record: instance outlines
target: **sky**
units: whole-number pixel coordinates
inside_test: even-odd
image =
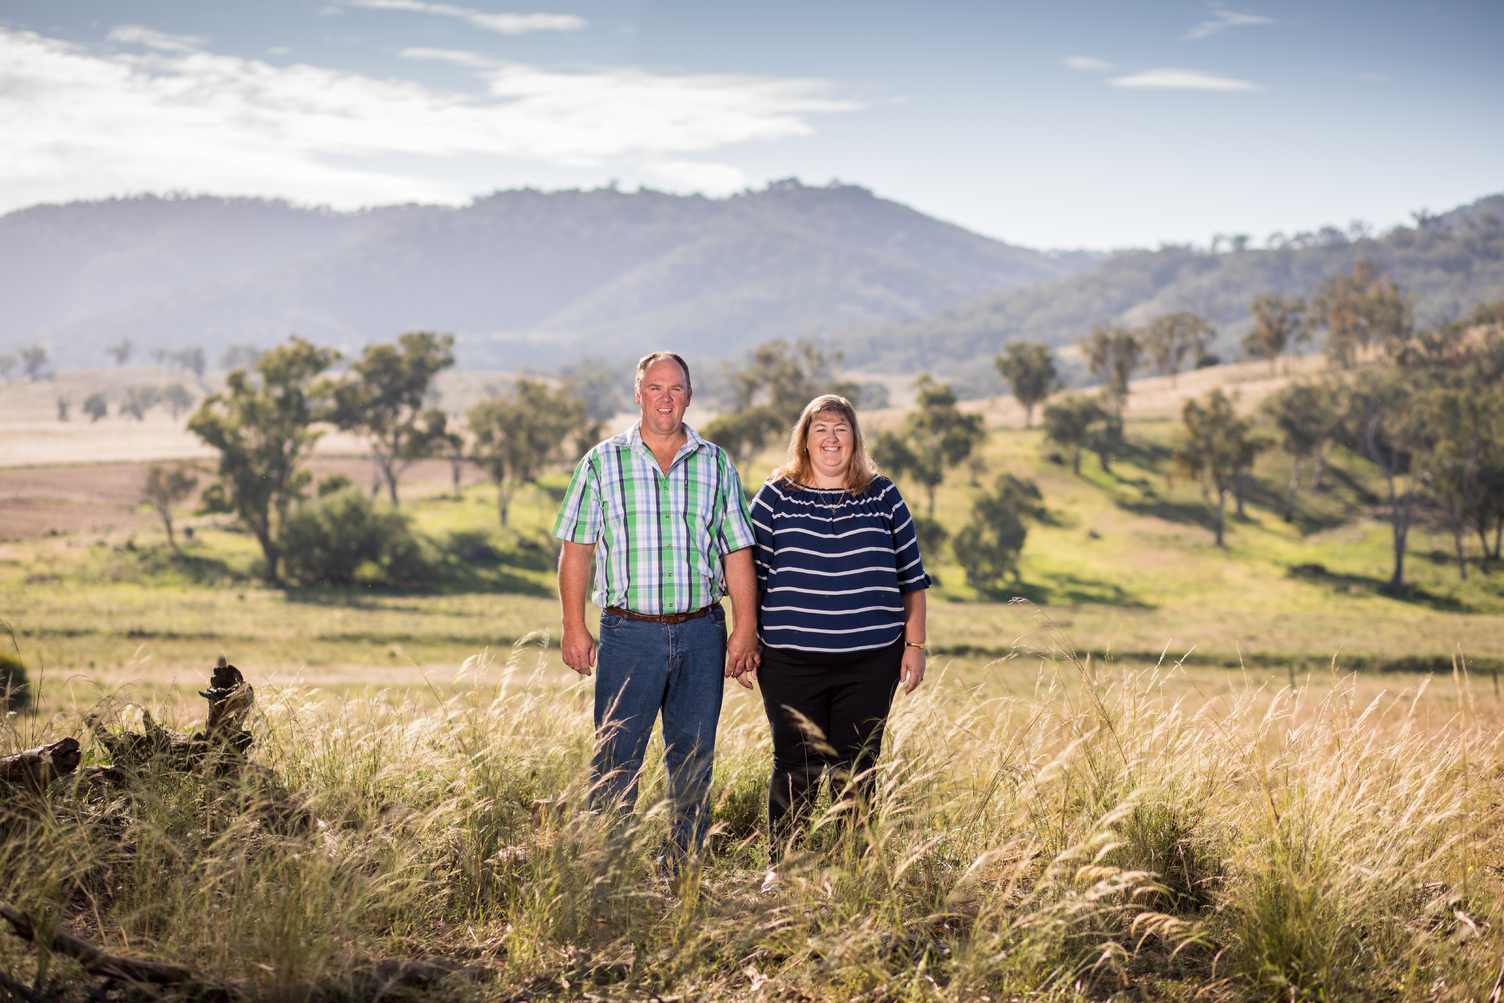
[[[1210,241],[1218,233],[1266,237],[1362,221],[1379,231],[1504,189],[1504,3],[1193,3],[768,0],[753,4],[699,0],[454,0],[0,0],[0,213],[35,204],[153,192],[264,196],[343,209],[406,202],[463,203],[502,188],[643,188],[720,197],[792,176],[807,184],[852,183],[986,235],[1031,247],[1101,249]]]

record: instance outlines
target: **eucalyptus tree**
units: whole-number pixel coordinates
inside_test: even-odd
[[[1401,291],[1376,263],[1365,260],[1357,262],[1351,275],[1332,276],[1318,285],[1309,303],[1309,318],[1312,329],[1326,331],[1324,350],[1329,358],[1346,369],[1372,349],[1394,356],[1403,349],[1412,332],[1414,297]]]
[[[586,422],[584,402],[564,389],[556,389],[543,382],[524,377],[517,380],[512,397],[484,400],[469,408],[466,421],[472,442],[470,457],[498,489],[498,514],[502,527],[507,526],[510,503],[518,488],[536,481],[547,463],[555,457],[570,435]]]
[[[141,496],[142,502],[151,506],[157,513],[163,525],[171,549],[176,553],[182,554],[175,540],[173,509],[191,496],[198,483],[198,479],[191,464],[180,462],[170,466],[153,463],[148,469]]]
[[[1253,327],[1242,339],[1241,346],[1249,355],[1269,361],[1271,376],[1275,373],[1277,359],[1292,347],[1308,338],[1309,334],[1305,319],[1307,304],[1302,297],[1286,297],[1274,292],[1263,292],[1254,297],[1248,312],[1254,319]]]
[[[1091,373],[1102,381],[1107,392],[1120,410],[1129,392],[1129,381],[1139,365],[1145,347],[1138,333],[1128,328],[1103,325],[1098,325],[1078,343]]]
[[[837,379],[836,370],[842,359],[840,352],[829,352],[811,340],[801,340],[791,343],[778,339],[755,347],[746,363],[725,373],[731,390],[728,408],[703,428],[703,437],[724,449],[738,467],[763,449],[772,436],[786,435],[810,400],[824,393],[837,393],[859,405],[859,385]]]
[[[1408,536],[1424,486],[1431,473],[1425,464],[1431,431],[1415,406],[1418,389],[1412,375],[1396,368],[1361,371],[1348,389],[1340,433],[1348,446],[1374,464],[1386,483],[1393,552],[1393,570],[1388,587],[1397,590],[1404,586],[1404,556]]]
[[[1156,374],[1170,376],[1173,387],[1187,356],[1194,358],[1202,354],[1215,336],[1216,330],[1210,322],[1198,314],[1188,311],[1178,311],[1156,316],[1142,330],[1141,339]]]
[[[1283,450],[1291,455],[1291,473],[1283,518],[1288,522],[1292,521],[1303,467],[1309,462],[1312,468],[1311,487],[1318,488],[1324,467],[1326,447],[1339,432],[1342,405],[1340,385],[1329,382],[1303,381],[1286,385],[1263,401],[1261,409],[1274,422]]]
[[[1106,418],[1108,409],[1102,407],[1096,399],[1081,393],[1070,393],[1045,406],[1043,413],[1043,422],[1047,440],[1068,451],[1073,473],[1080,475],[1080,455],[1091,439],[1094,427],[1102,423]]]
[[[1046,399],[1061,386],[1059,377],[1050,346],[1040,343],[1014,342],[1006,346],[1004,352],[995,358],[994,363],[999,373],[1009,385],[1015,399],[1026,411],[1026,428],[1032,428],[1032,414],[1035,407]]]
[[[1443,506],[1453,537],[1459,578],[1466,581],[1467,573],[1463,537],[1473,513],[1481,506],[1491,485],[1488,471],[1501,465],[1501,452],[1504,448],[1504,387],[1465,385],[1435,387],[1419,396],[1416,419],[1427,428],[1429,491]]]
[[[950,469],[964,462],[986,436],[981,414],[959,410],[958,399],[948,384],[938,383],[925,373],[914,384],[919,391],[915,409],[906,414],[901,433],[885,431],[879,435],[873,449],[873,459],[891,474],[911,477],[922,485],[927,493],[929,515],[934,513],[936,491]]]
[[[379,482],[384,479],[393,505],[399,505],[398,481],[402,472],[415,460],[432,454],[444,436],[442,411],[427,407],[427,396],[434,376],[454,363],[452,335],[418,331],[401,334],[395,343],[368,344],[341,380],[332,382],[324,391],[333,401],[325,419],[342,429],[361,435],[367,440]]]
[[[965,571],[968,583],[984,594],[994,592],[1004,577],[1018,581],[1018,561],[1028,533],[1028,522],[1043,516],[1042,495],[1034,482],[1004,472],[997,479],[992,491],[980,494],[973,503],[971,519],[955,538],[952,549]]]
[[[32,382],[39,380],[42,372],[49,360],[48,353],[42,345],[37,344],[20,350],[20,356],[23,370]]]
[[[265,353],[255,362],[254,375],[243,368],[231,371],[224,390],[208,395],[188,423],[188,429],[220,453],[217,484],[210,489],[226,510],[236,514],[262,547],[264,578],[280,585],[278,532],[292,502],[300,496],[312,477],[301,465],[322,433],[312,427],[324,410],[319,394],[327,384],[315,379],[338,359],[339,353],[294,336],[288,342]]]
[[[1268,442],[1253,435],[1251,422],[1238,415],[1233,402],[1219,387],[1209,392],[1204,403],[1193,398],[1186,401],[1182,413],[1183,432],[1173,454],[1176,467],[1198,482],[1204,499],[1213,512],[1216,546],[1225,548],[1225,505],[1227,493],[1238,489],[1239,482]]]

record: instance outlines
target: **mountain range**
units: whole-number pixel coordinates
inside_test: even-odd
[[[1271,290],[1287,295],[1308,295],[1321,280],[1351,270],[1359,260],[1374,260],[1405,291],[1415,297],[1415,321],[1420,327],[1451,320],[1483,301],[1504,300],[1504,195],[1493,195],[1439,216],[1418,215],[1417,225],[1374,236],[1359,226],[1345,232],[1332,227],[1269,241],[1273,246],[1252,250],[1237,240],[1217,252],[1178,246],[1114,253],[1096,268],[1019,290],[989,295],[920,318],[858,326],[833,333],[832,341],[843,350],[847,364],[885,374],[927,370],[946,377],[964,396],[992,395],[1003,390],[990,361],[1012,340],[1040,341],[1056,348],[1069,347],[1098,323],[1137,325],[1161,313],[1188,309],[1209,318],[1220,330],[1211,350],[1225,359],[1237,356],[1239,339],[1252,326],[1247,311],[1255,294]]]
[[[100,365],[109,345],[129,338],[142,351],[203,346],[212,362],[229,343],[268,346],[294,333],[348,350],[416,328],[455,333],[460,365],[474,369],[549,368],[587,355],[619,359],[667,345],[712,358],[731,358],[770,338],[816,336],[843,352],[846,366],[876,374],[935,372],[971,396],[1001,391],[990,361],[1010,339],[1069,346],[1098,323],[1139,323],[1162,311],[1192,309],[1220,326],[1215,351],[1233,357],[1253,295],[1268,289],[1298,295],[1365,258],[1377,261],[1415,299],[1420,324],[1449,320],[1485,300],[1504,299],[1504,194],[1376,235],[1356,226],[1270,239],[1261,249],[1235,238],[1211,250],[1180,246],[1106,253],[1033,251],[969,232],[853,185],[810,187],[791,179],[724,200],[641,191],[505,191],[460,207],[409,205],[343,213],[267,200],[152,196],[34,207],[0,216],[0,352],[41,342],[57,366]]]
[[[476,368],[546,367],[587,352],[616,358],[667,344],[727,356],[768,339],[926,314],[982,296],[1037,284],[1096,266],[1101,256],[1084,252],[1053,254],[1015,247],[937,220],[856,186],[806,187],[792,180],[723,200],[640,191],[503,191],[464,207],[404,206],[342,214],[255,199],[145,197],[33,207],[0,217],[0,297],[10,306],[0,317],[0,346],[41,342],[59,365],[100,364],[107,346],[127,337],[142,348],[205,346],[211,355],[230,342],[267,346],[292,332],[349,349],[414,328],[454,332],[461,364]]]

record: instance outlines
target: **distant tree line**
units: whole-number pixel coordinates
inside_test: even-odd
[[[1428,511],[1450,529],[1459,579],[1467,579],[1466,539],[1477,536],[1481,561],[1498,561],[1504,529],[1504,302],[1483,303],[1461,319],[1419,330],[1414,325],[1413,300],[1372,262],[1319,283],[1309,300],[1264,294],[1254,300],[1255,325],[1243,342],[1246,350],[1273,363],[1289,346],[1320,334],[1329,369],[1324,377],[1290,383],[1264,400],[1259,413],[1274,435],[1260,434],[1253,416],[1242,416],[1221,389],[1183,406],[1182,433],[1174,455],[1177,469],[1196,480],[1213,509],[1217,543],[1223,545],[1223,512],[1228,493],[1235,495],[1242,516],[1244,486],[1257,456],[1278,444],[1291,460],[1282,517],[1292,521],[1303,477],[1312,489],[1319,488],[1329,449],[1338,445],[1368,463],[1384,482],[1384,516],[1389,521],[1393,559],[1388,588],[1403,589],[1408,537],[1418,518]]]
[[[1439,514],[1451,532],[1459,578],[1467,578],[1466,538],[1477,536],[1483,561],[1498,561],[1504,528],[1504,302],[1482,303],[1463,319],[1417,331],[1410,325],[1408,298],[1372,269],[1360,266],[1337,291],[1343,298],[1333,310],[1346,335],[1326,350],[1338,370],[1322,379],[1290,384],[1266,400],[1263,407],[1292,463],[1284,516],[1292,519],[1303,470],[1309,470],[1311,487],[1318,487],[1328,447],[1338,445],[1367,460],[1383,478],[1393,551],[1392,589],[1403,587],[1406,538],[1424,506]]]
[[[435,406],[434,376],[453,365],[453,337],[421,330],[403,334],[393,342],[368,345],[340,376],[325,375],[341,354],[296,337],[268,351],[247,355],[251,364],[230,370],[224,390],[208,395],[188,422],[188,429],[219,453],[216,480],[201,493],[205,511],[235,514],[261,548],[261,575],[272,584],[415,584],[425,577],[428,560],[400,506],[399,483],[403,471],[418,458],[441,457],[452,461],[456,491],[463,463],[476,464],[499,490],[498,516],[505,527],[510,501],[518,488],[535,481],[552,461],[572,461],[599,438],[604,422],[591,414],[594,406],[567,381],[558,386],[526,377],[517,380],[511,395],[480,401],[460,420]],[[373,464],[373,484],[369,494],[339,476],[313,485],[305,463],[327,426],[363,437]],[[373,500],[384,488],[390,507],[378,508]]]

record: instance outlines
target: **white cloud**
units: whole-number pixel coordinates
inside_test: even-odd
[[[477,53],[460,50],[418,47],[409,47],[398,52],[399,57],[411,60],[447,62],[471,68],[481,69],[495,67],[497,62]]]
[[[105,55],[31,33],[0,30],[0,64],[7,69],[0,93],[0,211],[43,201],[169,190],[267,194],[345,207],[406,200],[459,202],[471,195],[437,179],[421,165],[424,159],[497,158],[563,166],[637,169],[715,194],[739,189],[745,182],[735,167],[692,158],[738,143],[779,140],[811,134],[810,116],[858,107],[830,96],[826,81],[713,74],[666,75],[630,68],[569,73],[507,63],[482,71],[489,93],[479,97],[303,64],[280,67],[250,59],[180,49]]]
[[[349,0],[351,6],[372,9],[404,11],[462,19],[473,25],[503,34],[514,35],[540,31],[577,31],[587,26],[587,20],[574,15],[535,13],[528,14],[502,13],[491,14],[471,8],[459,7],[444,3],[432,3],[421,0]]]
[[[1063,57],[1064,66],[1074,70],[1093,71],[1104,71],[1113,69],[1113,65],[1103,60],[1088,56],[1075,55]]]
[[[1109,80],[1111,86],[1123,88],[1196,90],[1213,91],[1258,91],[1264,89],[1261,85],[1248,81],[1218,76],[1196,70],[1162,68],[1143,71]]]
[[[1213,7],[1211,18],[1197,25],[1182,38],[1189,40],[1194,40],[1208,37],[1228,28],[1276,24],[1275,19],[1260,15],[1244,13]]]
[[[112,29],[107,36],[107,41],[124,44],[134,44],[166,52],[190,52],[198,50],[205,44],[205,40],[194,36],[174,35],[135,25],[119,25]]]

